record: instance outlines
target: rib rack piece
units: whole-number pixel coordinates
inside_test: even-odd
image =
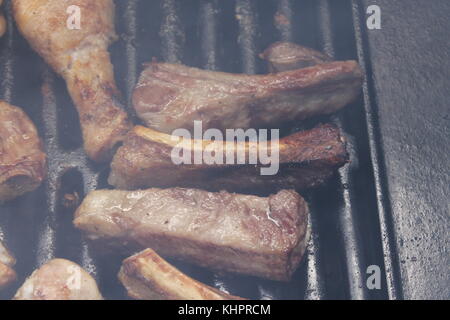
[[[195,189],[151,189],[131,192],[114,190],[93,191],[87,196],[75,214],[74,224],[90,238],[113,248],[131,252],[148,248],[152,248],[163,256],[172,257],[216,270],[240,273],[278,280],[289,280],[299,264],[304,253],[308,237],[307,233],[308,207],[303,198],[294,191],[284,190],[267,198],[223,192],[212,193]]]
[[[281,189],[287,189],[294,188],[298,190],[310,188],[320,185],[333,175],[336,170],[347,163],[348,157],[344,140],[338,128],[333,125],[321,125],[311,130],[297,133],[279,140],[278,147],[273,140],[269,143],[253,142],[195,141],[172,136],[139,126],[130,132],[123,145],[116,154],[112,163],[112,169],[109,179],[110,184],[120,189],[134,189],[150,187],[189,187],[200,188],[212,191],[226,190],[232,192],[275,192]],[[221,164],[204,163],[200,164],[175,164],[173,151],[180,146],[184,147],[180,153],[187,153],[192,160],[196,151],[216,151],[221,154],[227,150],[235,149],[234,163],[237,163],[239,153],[244,154],[247,165]],[[271,167],[275,170],[278,165],[279,171],[274,175],[262,175],[261,167]],[[270,155],[272,163],[263,165],[259,162],[261,153]],[[258,158],[256,165],[249,162],[250,158]],[[278,157],[273,153],[278,149]],[[175,152],[176,158],[179,152]]]
[[[356,61],[346,61],[344,62],[329,62],[306,68],[265,75],[254,75],[232,74],[202,70],[181,65],[154,62],[149,64],[142,74],[133,96],[133,104],[137,113],[147,126],[156,130],[170,134],[181,127],[192,131],[195,121],[202,121],[204,129],[215,128],[222,130],[238,128],[278,128],[287,123],[334,112],[354,101],[359,94],[362,83],[362,70]]]
[[[119,273],[118,277],[127,290],[128,294],[131,298],[142,300],[243,300],[242,298],[236,297],[222,292],[216,289],[201,283],[187,276],[166,261],[151,249],[147,249],[125,260]]]

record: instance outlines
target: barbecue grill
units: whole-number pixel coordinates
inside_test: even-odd
[[[396,163],[395,155],[385,153],[404,152],[391,147],[389,125],[396,125],[395,121],[381,124],[389,109],[398,114],[410,111],[388,108],[387,99],[403,92],[397,84],[398,93],[388,89],[393,80],[381,65],[383,59],[399,59],[389,46],[398,46],[402,22],[396,20],[394,13],[406,18],[403,8],[420,1],[402,1],[252,0],[221,1],[217,0],[117,0],[116,29],[120,39],[110,49],[119,87],[123,94],[124,105],[131,114],[130,97],[143,63],[155,58],[161,61],[176,62],[207,69],[250,74],[266,72],[266,65],[257,55],[275,41],[286,40],[323,51],[339,60],[356,59],[367,74],[360,99],[336,115],[322,120],[335,122],[347,136],[351,162],[323,187],[303,194],[310,204],[312,236],[304,260],[290,283],[280,283],[249,277],[216,273],[174,261],[177,267],[204,283],[247,298],[258,299],[367,299],[448,298],[448,234],[449,220],[444,211],[449,182],[448,167],[442,171],[443,184],[432,186],[429,192],[436,195],[436,211],[432,212],[417,199],[417,213],[412,206],[408,207],[412,213],[399,206],[409,198],[394,188],[409,181],[405,172],[393,181],[395,169],[408,163]],[[9,0],[6,4],[8,32],[0,42],[0,98],[24,108],[37,126],[47,151],[49,173],[46,182],[36,191],[0,207],[0,240],[4,240],[16,257],[19,280],[11,290],[0,293],[0,298],[10,298],[16,289],[33,270],[53,257],[66,258],[78,263],[94,275],[104,296],[110,299],[124,299],[126,295],[116,276],[123,257],[104,256],[89,246],[71,224],[76,207],[67,202],[67,194],[82,199],[87,192],[99,188],[107,188],[108,167],[95,164],[85,157],[77,115],[64,84],[32,50],[18,32],[11,17],[11,6]],[[447,112],[446,124],[438,124],[444,141],[435,141],[433,146],[442,161],[448,165],[449,138],[448,108],[444,102],[449,93],[435,91],[435,108],[428,116],[437,121]],[[373,1],[383,9],[383,30],[369,32],[366,27],[366,7]],[[367,268],[373,264],[381,269],[381,289],[370,290],[367,285]],[[450,11],[448,2],[435,0],[424,12],[446,17]],[[426,222],[429,234],[425,234],[417,218],[429,212]],[[443,70],[448,69],[448,52],[442,54]],[[425,270],[419,268],[427,258],[432,266]],[[443,32],[435,34],[438,40],[448,41]],[[418,182],[411,182],[411,190],[421,190]],[[412,115],[405,115],[406,123],[399,125],[407,128]],[[417,24],[426,21],[426,17],[415,17]],[[405,56],[405,63],[418,59]],[[423,53],[425,49],[416,45],[415,50]],[[411,138],[417,142],[419,138],[417,133]],[[385,57],[378,50],[386,49]]]

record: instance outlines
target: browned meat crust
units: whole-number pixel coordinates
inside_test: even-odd
[[[133,189],[149,187],[198,187],[213,191],[227,190],[231,192],[255,191],[266,191],[271,192],[286,188],[304,189],[318,186],[334,174],[336,169],[344,165],[348,160],[345,144],[338,128],[332,125],[322,125],[312,130],[298,133],[279,140],[280,155],[279,159],[280,167],[278,174],[271,176],[261,176],[260,171],[260,166],[250,165],[185,165],[174,165],[170,154],[177,143],[171,136],[142,127],[136,127],[129,134],[123,145],[116,154],[112,163],[112,170],[109,179],[110,184],[121,189]],[[254,153],[259,152],[259,146],[252,148],[252,143],[239,143],[239,149],[245,149],[249,160],[249,152]],[[188,141],[185,146],[190,153],[195,149],[192,141]],[[223,142],[214,142],[210,145],[203,141],[203,149],[207,145],[210,150],[212,145],[218,145]]]
[[[25,113],[20,109],[4,102],[0,100],[0,202],[9,200],[35,189],[39,186],[45,177],[46,173],[46,156],[44,152],[36,129],[34,125]]]
[[[75,263],[64,259],[55,259],[50,261],[35,271],[24,283],[14,296],[14,300],[103,300],[102,296],[99,291],[96,283],[92,276]]]
[[[16,280],[17,276],[15,272],[12,268],[15,264],[16,262],[14,258],[3,245],[0,241],[0,290],[5,288],[9,286],[10,284]]]
[[[91,239],[111,247],[130,251],[151,248],[164,256],[180,259],[202,266],[218,270],[252,275],[277,280],[289,280],[299,264],[304,253],[308,239],[307,231],[308,211],[307,203],[296,192],[284,190],[275,195],[265,198],[255,196],[232,194],[224,192],[214,193],[193,189],[176,189],[151,189],[132,192],[113,190],[94,191],[87,196],[75,214],[74,224]]]
[[[318,51],[289,42],[275,42],[260,55],[260,57],[268,62],[270,72],[280,72],[292,70],[309,67],[332,61],[332,58]]]
[[[192,131],[195,120],[202,121],[204,129],[215,128],[223,130],[237,128],[278,128],[284,123],[300,120],[319,115],[333,113],[353,101],[359,94],[362,82],[362,71],[357,62],[353,61],[331,62],[307,68],[266,75],[241,75],[207,71],[181,65],[162,63],[150,63],[142,74],[133,96],[133,104],[137,113],[147,126],[159,131],[171,134],[175,129],[184,128]]]
[[[119,106],[118,101],[119,93],[116,86],[109,54],[107,49],[109,45],[116,37],[114,30],[114,4],[112,0],[61,0],[57,1],[47,0],[13,0],[15,19],[21,32],[31,45],[66,81],[69,92],[78,110],[83,134],[85,149],[90,158],[96,161],[106,161],[111,158],[116,144],[123,139],[131,126],[128,120],[127,115]],[[71,5],[77,5],[81,10],[81,30],[70,30],[67,26],[68,15],[66,11]]]
[[[121,282],[127,290],[128,294],[131,298],[143,300],[244,300],[241,298],[224,293],[216,289],[201,283],[189,277],[181,272],[162,258],[152,249],[147,249],[125,260],[123,263],[118,276]]]

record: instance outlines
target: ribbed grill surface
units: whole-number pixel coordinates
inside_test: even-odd
[[[192,66],[230,72],[263,73],[267,70],[257,55],[275,41],[288,40],[324,51],[340,60],[357,59],[370,77],[364,44],[363,13],[359,1],[295,0],[127,0],[117,2],[117,31],[121,39],[110,48],[117,80],[131,115],[130,97],[143,63],[155,58],[162,61],[179,62]],[[385,193],[380,181],[379,151],[376,144],[375,128],[376,124],[370,90],[366,82],[361,100],[336,115],[323,121],[332,121],[339,125],[347,135],[352,162],[324,187],[304,195],[310,203],[312,210],[311,225],[313,233],[304,261],[291,282],[286,284],[233,275],[222,275],[179,263],[175,264],[194,277],[208,284],[248,298],[259,299],[364,299],[397,298],[399,294],[391,254],[391,234],[384,202]],[[49,178],[38,191],[0,207],[0,239],[4,239],[18,259],[17,269],[20,278],[15,289],[2,294],[0,298],[9,298],[14,291],[37,266],[54,257],[68,258],[80,264],[96,276],[105,297],[114,299],[126,298],[116,277],[122,257],[104,257],[91,250],[71,224],[74,209],[63,206],[64,195],[77,192],[81,198],[92,189],[108,187],[106,181],[109,168],[97,166],[87,160],[83,151],[77,115],[64,84],[29,47],[19,34],[9,13],[9,32],[0,42],[1,98],[24,108],[36,123],[44,140],[49,158]],[[366,268],[374,264],[379,265],[388,277],[381,290],[369,291],[366,287]]]

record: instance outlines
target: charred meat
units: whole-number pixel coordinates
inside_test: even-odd
[[[43,150],[41,142],[36,129],[34,125],[28,117],[20,108],[9,105],[6,102],[0,101],[0,202],[10,200],[33,190],[39,186],[45,177],[46,173],[46,156]]]
[[[193,189],[177,189],[151,189],[131,192],[114,190],[94,191],[87,196],[75,214],[74,225],[86,234],[88,238],[115,248],[123,248],[132,251],[152,248],[163,256],[176,258],[211,269],[252,275],[275,280],[289,280],[299,264],[304,253],[307,241],[308,205],[297,192],[285,190],[265,198],[247,195],[231,194],[226,192],[214,193]]]

